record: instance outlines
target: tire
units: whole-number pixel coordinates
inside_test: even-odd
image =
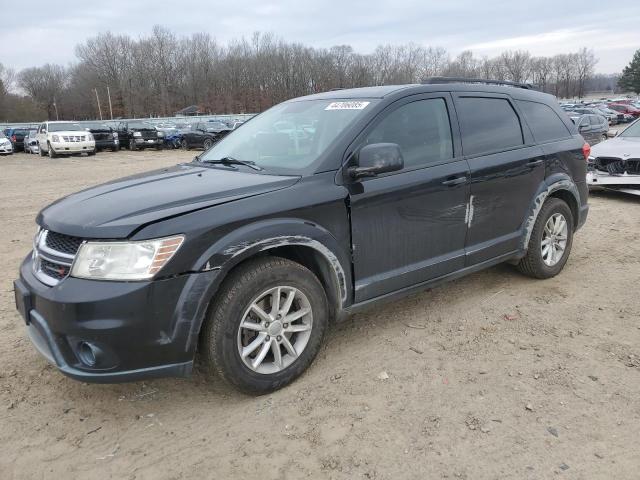
[[[163,150],[163,146],[161,145],[159,145],[154,148],[156,149],[154,150],[159,151]]]
[[[38,152],[40,157],[44,157],[45,155],[45,154],[39,142],[38,145],[38,150],[39,150]]]
[[[263,257],[245,263],[232,272],[223,284],[217,297],[211,306],[200,336],[200,351],[208,374],[215,373],[241,391],[253,395],[265,394],[283,387],[297,378],[306,370],[318,353],[328,324],[328,302],[322,285],[315,275],[302,265],[280,257]],[[289,316],[277,317],[271,311],[276,290],[282,288],[282,296],[279,305],[286,309],[284,302],[293,289],[297,293],[289,310],[289,315],[309,309],[311,313],[291,321],[290,326],[283,321]],[[270,326],[263,318],[250,311],[252,304],[262,297]],[[256,331],[240,327],[245,318],[263,319],[261,323],[247,322],[259,326],[264,330]],[[239,348],[256,344],[243,361]],[[299,333],[289,333],[280,329],[288,325],[288,328],[309,328]],[[248,365],[257,361],[264,348],[267,351],[256,370]],[[276,350],[281,353],[280,366],[276,366]],[[285,345],[285,340],[297,355],[294,358]]]
[[[570,208],[563,200],[551,197],[547,199],[539,213],[534,226],[529,242],[526,256],[517,265],[518,270],[524,274],[534,278],[545,279],[553,277],[561,271],[566,263],[569,257],[572,245],[574,226],[574,219]],[[566,240],[562,249],[561,256],[551,265],[545,261],[543,254],[543,241],[547,235],[545,228],[552,217],[558,218],[558,214],[566,220]],[[558,238],[560,238],[565,235],[559,235]],[[549,256],[545,258],[549,261]]]
[[[203,147],[205,151],[211,148],[213,144],[213,141],[210,139],[205,139],[203,143]]]
[[[88,156],[95,156],[97,152],[98,151],[95,150],[87,152],[88,154]]]
[[[132,151],[136,151],[137,149],[136,144],[135,146],[135,142],[132,138],[129,143],[129,150]]]
[[[190,148],[188,143],[186,139],[183,139],[180,143],[181,148],[184,150],[189,150]]]
[[[47,151],[49,158],[53,159],[57,158],[57,155],[51,146],[49,142],[48,145],[48,151]]]
[[[119,150],[119,146],[115,146],[111,148],[111,152],[118,152]]]

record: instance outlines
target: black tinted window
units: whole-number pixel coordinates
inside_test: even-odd
[[[519,118],[510,103],[506,99],[474,97],[461,97],[457,108],[463,135],[463,146],[465,155],[474,155],[499,150],[503,150],[523,145],[523,136]]]
[[[386,143],[395,143],[399,145],[403,155],[405,166],[409,168],[418,166],[438,163],[453,157],[453,151],[452,138],[447,107],[443,98],[416,101],[406,104],[389,113],[366,137],[365,144]]]
[[[518,106],[522,111],[532,131],[534,137],[536,141],[542,143],[570,137],[570,132],[564,123],[552,108],[547,105],[535,102],[523,101],[518,101]]]

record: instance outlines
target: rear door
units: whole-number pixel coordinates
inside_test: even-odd
[[[463,151],[469,164],[471,180],[467,236],[465,245],[467,266],[475,265],[513,252],[518,249],[524,220],[545,174],[544,154],[541,148],[534,143],[531,133],[523,127],[518,111],[509,95],[461,92],[455,95],[455,104],[461,128]]]
[[[350,185],[350,201],[355,284],[355,301],[359,302],[405,288],[452,272],[464,267],[464,245],[466,229],[465,215],[468,197],[468,167],[460,152],[458,132],[451,98],[448,93],[410,96],[387,107],[356,141],[356,148],[375,143],[395,143],[400,146],[405,164],[403,170],[365,179]]]

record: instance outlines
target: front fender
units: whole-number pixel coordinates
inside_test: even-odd
[[[580,197],[578,189],[572,178],[563,173],[557,173],[546,178],[539,188],[529,208],[527,217],[524,222],[524,234],[521,241],[520,247],[522,251],[526,251],[536,221],[542,207],[548,197],[553,193],[559,190],[565,190],[572,194],[575,200],[576,205],[580,206]]]
[[[350,260],[348,254],[333,235],[320,225],[302,219],[281,219],[275,218],[246,225],[220,238],[201,255],[195,265],[196,270],[205,271],[216,269],[224,276],[236,265],[260,252],[284,246],[303,246],[311,248],[323,256],[330,266],[340,293],[341,306],[344,306],[350,294],[351,276]]]

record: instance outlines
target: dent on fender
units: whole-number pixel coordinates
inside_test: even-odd
[[[335,254],[321,242],[311,238],[299,235],[290,235],[288,236],[281,236],[250,242],[243,242],[233,246],[228,247],[222,251],[222,255],[232,258],[242,255],[246,251],[255,249],[258,251],[263,251],[279,247],[296,245],[307,246],[317,251],[322,254],[332,267],[335,276],[340,289],[341,303],[342,307],[347,299],[347,290],[345,274],[343,268]]]

